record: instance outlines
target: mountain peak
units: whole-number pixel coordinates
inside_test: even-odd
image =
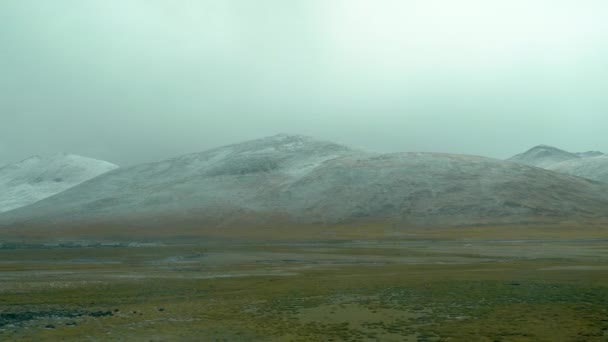
[[[540,145],[535,146],[530,149],[526,152],[525,153],[533,151],[544,150],[546,150],[558,152],[570,153],[566,151],[553,146],[544,144],[540,144]]]
[[[338,152],[357,151],[357,150],[345,145],[335,142],[317,139],[309,136],[288,134],[283,133],[265,137],[246,141],[218,148],[224,150],[229,149],[232,153],[245,154],[259,154],[281,152],[285,154],[304,154],[311,153],[318,154]]]
[[[515,155],[507,160],[522,164],[544,168],[557,163],[568,160],[580,158],[580,156],[549,145],[538,145],[521,154]]]
[[[279,143],[302,142],[318,142],[323,140],[314,138],[310,136],[295,134],[280,133],[274,135],[268,136],[246,141],[244,143],[260,141],[258,142],[273,142]]]

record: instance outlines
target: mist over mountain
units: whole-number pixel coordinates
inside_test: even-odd
[[[608,341],[608,155],[608,57],[608,1],[502,0],[408,0],[0,0],[0,342],[17,341],[584,341]]]
[[[6,211],[28,205],[63,191],[118,167],[118,166],[104,161],[68,154],[56,154],[44,157],[36,156],[0,168],[0,212]]]
[[[303,136],[277,135],[151,163],[117,169],[35,204],[0,215],[0,225],[16,227],[78,225],[84,226],[106,224],[179,227],[218,227],[234,224],[338,224],[372,222],[387,222],[404,226],[486,224],[558,221],[574,218],[589,219],[608,216],[608,185],[534,167],[484,157],[438,153],[402,153],[380,154]]]

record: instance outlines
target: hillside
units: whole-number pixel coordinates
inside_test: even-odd
[[[407,153],[379,154],[353,149],[342,145],[299,136],[278,135],[157,162],[119,169],[32,205],[0,216],[0,224],[6,227],[61,226],[72,224],[80,226],[102,226],[110,221],[113,226],[137,227],[204,228],[238,225],[321,224],[346,224],[368,222],[387,222],[398,225],[436,225],[503,224],[568,220],[573,218],[592,219],[608,216],[608,185],[533,167],[483,157],[434,153]]]
[[[544,145],[539,145],[521,154],[512,157],[507,160],[522,164],[535,166],[562,173],[576,176],[602,182],[608,182],[608,155],[598,151],[592,151],[572,153],[552,147]]]
[[[594,180],[608,183],[608,156],[604,155],[600,156],[569,160],[549,166],[548,169],[559,172],[569,174]]]
[[[116,165],[104,161],[68,154],[58,154],[46,157],[37,156],[26,159],[20,162],[4,166],[0,170],[0,213],[31,204],[66,190],[79,184],[116,168]]]
[[[569,152],[547,145],[540,145],[534,147],[523,153],[514,156],[508,159],[510,161],[516,162],[521,164],[545,168],[549,166],[563,161],[581,158],[582,156],[578,154]]]

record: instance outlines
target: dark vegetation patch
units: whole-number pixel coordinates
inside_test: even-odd
[[[0,313],[0,327],[8,325],[16,325],[30,321],[35,320],[54,318],[73,318],[86,316],[95,317],[104,317],[113,315],[112,311],[94,311],[90,312],[77,310],[50,310],[46,311],[34,311],[12,312],[4,312]]]
[[[551,336],[557,336],[561,333],[566,333],[568,338],[586,340],[608,336],[608,322],[605,308],[608,307],[608,287],[587,287],[573,284],[533,282],[471,281],[445,282],[440,281],[405,287],[393,287],[381,289],[362,289],[355,291],[338,291],[326,296],[305,297],[298,295],[285,296],[249,309],[277,328],[294,331],[299,335],[308,336],[314,339],[332,338],[336,340],[361,341],[368,339],[399,338],[414,338],[419,341],[468,340],[472,338],[485,338],[489,340],[519,339],[530,340],[551,340]],[[319,315],[318,320],[303,322],[300,319],[304,310],[330,304],[327,317]],[[551,332],[551,320],[564,325]],[[344,317],[342,322],[327,322],[328,317]]]
[[[608,274],[601,270],[590,271],[581,267],[605,266],[605,243],[577,242],[591,256],[566,258],[566,253],[555,259],[524,259],[517,257],[488,257],[481,244],[455,249],[455,245],[439,241],[404,245],[375,245],[364,248],[355,244],[313,245],[191,245],[139,248],[95,248],[21,249],[0,251],[1,260],[71,260],[75,258],[120,260],[117,264],[5,264],[2,269],[9,275],[0,279],[0,341],[108,340],[301,341],[479,341],[606,341],[608,337]],[[418,263],[363,265],[333,264],[329,267],[316,264],[309,254],[327,258],[340,255],[363,261],[365,256],[414,258]],[[265,275],[218,278],[202,278],[209,273],[249,272],[283,270],[294,271],[292,276]],[[201,265],[175,273],[167,263],[157,262],[175,256],[180,260],[201,259]],[[470,256],[468,264],[448,264],[422,263],[427,256],[455,257]],[[240,264],[210,263],[229,251],[238,251],[246,256]],[[518,250],[538,248],[518,243],[512,246]],[[70,275],[60,279],[51,272],[57,270]],[[276,258],[266,256],[258,253],[276,253]],[[497,246],[493,245],[488,250],[495,254]],[[123,278],[112,278],[114,274],[127,275]]]

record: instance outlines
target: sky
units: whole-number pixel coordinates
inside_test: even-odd
[[[66,152],[107,160],[123,166],[146,162],[279,133],[302,134],[383,152],[420,151],[474,154],[503,159],[539,144],[548,144],[572,151],[608,150],[608,1],[599,0],[182,0],[4,0],[0,2],[0,164],[11,163],[30,156]]]

